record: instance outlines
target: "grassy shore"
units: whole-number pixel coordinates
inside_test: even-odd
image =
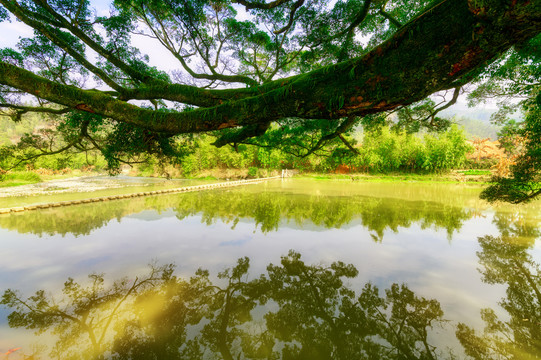
[[[295,177],[309,178],[319,180],[343,180],[360,181],[383,182],[423,182],[446,183],[485,183],[489,181],[490,177],[490,171],[484,170],[456,170],[442,174],[425,174],[403,173],[381,174],[350,173],[346,174],[300,173],[295,175]],[[77,177],[99,175],[98,173],[83,172],[79,170],[74,170],[64,174],[41,175],[31,171],[25,171],[9,172],[0,176],[0,187],[9,187],[32,184],[46,181]],[[205,171],[190,177],[191,179],[206,180],[227,180],[274,176],[280,175],[280,170],[272,170],[260,169],[254,174],[249,173],[247,169],[214,169]],[[129,174],[135,176],[148,175],[133,172]],[[166,177],[155,174],[154,174],[155,177]],[[180,176],[173,176],[170,178],[180,178]]]
[[[346,174],[328,173],[295,172],[294,178],[309,178],[319,180],[342,180],[361,181],[384,182],[423,182],[446,183],[471,183],[482,184],[486,183],[490,180],[491,174],[489,170],[454,170],[449,172],[440,174],[391,173],[385,174],[350,173]],[[257,172],[249,173],[248,169],[218,169],[208,169],[192,175],[189,179],[206,180],[234,180],[258,177],[262,177],[277,176],[281,174],[281,170],[275,170],[257,169]],[[157,174],[142,174],[135,171],[129,173],[133,176],[147,176],[164,177]],[[170,174],[172,178],[182,178],[181,174]]]
[[[16,172],[10,172],[0,175],[0,187],[10,187],[30,184],[37,183],[43,181],[40,175],[33,172],[27,171],[18,171]]]
[[[379,182],[421,182],[444,183],[465,183],[486,184],[490,179],[490,172],[482,171],[473,172],[469,170],[467,171],[462,171],[458,170],[442,174],[420,174],[402,173],[380,174],[348,173],[350,174],[330,174],[306,173],[298,175],[300,177],[311,178],[319,180],[338,180],[338,179],[354,181]]]

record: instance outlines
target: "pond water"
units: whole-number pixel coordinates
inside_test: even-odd
[[[0,291],[4,294],[0,308],[0,358],[21,359],[34,354],[34,359],[155,359],[461,359],[475,354],[480,359],[537,359],[541,357],[541,201],[526,206],[490,205],[478,199],[480,187],[450,184],[391,183],[290,179],[225,189],[137,198],[0,216],[0,240],[2,248],[0,268]]]

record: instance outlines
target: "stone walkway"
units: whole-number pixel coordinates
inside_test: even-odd
[[[136,197],[184,192],[198,191],[217,188],[226,187],[238,186],[253,183],[257,183],[268,180],[282,178],[279,176],[274,177],[232,181],[183,187],[179,188],[168,189],[145,192],[99,197],[81,200],[74,200],[40,204],[0,209],[0,214],[8,214],[34,210],[51,208],[55,207],[68,206],[81,204],[132,198]]]

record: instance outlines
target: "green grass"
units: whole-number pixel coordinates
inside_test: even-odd
[[[465,175],[491,175],[491,171],[490,170],[472,169],[468,169],[470,170],[460,171]]]
[[[0,176],[0,187],[9,187],[32,184],[44,181],[39,175],[32,172],[18,171],[20,172],[10,172]]]
[[[410,173],[402,174],[398,173],[386,174],[358,174],[354,173],[348,174],[329,174],[305,173],[298,176],[317,180],[343,180],[367,182],[420,182],[443,183],[455,183],[460,182],[453,173],[438,174],[408,174]],[[479,182],[478,179],[466,179],[465,182],[472,183],[481,184],[484,182]],[[485,175],[484,171],[481,175]]]
[[[307,173],[309,174],[303,174],[299,176],[304,177],[308,177],[312,179],[319,180],[324,180],[343,179],[351,179],[353,176],[342,174],[311,174]]]

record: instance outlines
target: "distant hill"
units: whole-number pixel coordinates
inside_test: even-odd
[[[449,108],[437,114],[447,118],[458,117],[464,117],[485,122],[490,122],[490,116],[498,109],[494,109],[482,107],[474,107],[470,108],[463,104],[455,104]]]
[[[488,122],[477,119],[466,117],[455,117],[453,121],[465,128],[467,139],[480,138],[484,139],[488,138],[493,141],[498,139],[497,133],[500,131],[500,127]]]
[[[460,102],[437,114],[445,118],[454,119],[455,122],[464,127],[469,139],[476,138],[489,138],[494,141],[497,140],[497,134],[501,127],[491,123],[491,115],[498,110],[497,106],[494,104],[488,104],[471,107],[462,102]],[[523,115],[519,112],[517,112],[510,117],[516,120],[521,120]]]
[[[465,103],[460,101],[447,109],[446,109],[439,113],[439,115],[449,118],[456,117],[464,117],[479,120],[486,122],[490,122],[491,115],[499,109],[495,104],[487,104],[470,107]],[[518,120],[522,119],[522,115],[519,111],[511,116],[512,119]]]

